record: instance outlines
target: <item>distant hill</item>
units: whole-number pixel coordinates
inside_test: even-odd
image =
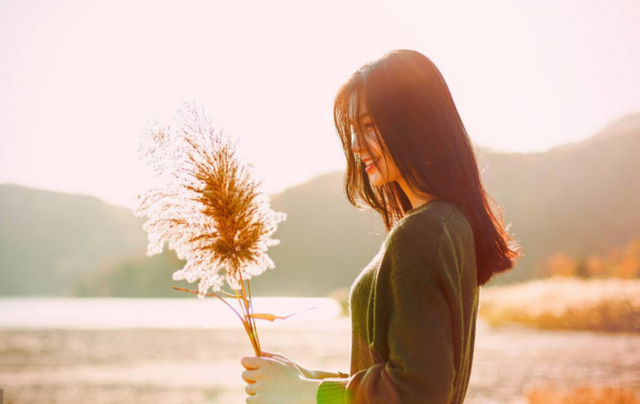
[[[488,190],[503,207],[506,223],[513,223],[511,230],[522,243],[524,255],[517,269],[491,283],[499,284],[531,278],[536,267],[543,264],[550,255],[559,251],[564,251],[575,257],[587,255],[592,252],[603,253],[613,247],[623,247],[631,238],[640,236],[640,132],[640,112],[623,117],[592,137],[581,142],[558,146],[544,153],[520,154],[505,154],[493,153],[480,156],[480,167],[486,167],[483,173],[483,179]]]
[[[185,292],[173,290],[172,286],[194,289],[198,289],[185,281],[172,281],[172,273],[184,266],[185,262],[178,259],[173,251],[164,249],[163,253],[149,257],[141,253],[119,261],[115,263],[109,261],[90,272],[83,274],[70,290],[69,295],[84,297],[164,297],[194,298],[194,295]]]
[[[543,153],[498,153],[482,150],[478,157],[485,185],[490,193],[502,207],[505,223],[512,223],[511,231],[521,243],[525,254],[517,268],[491,282],[499,284],[536,277],[535,269],[555,252],[564,251],[574,256],[602,253],[640,235],[640,131],[640,113],[621,118],[594,136],[581,142],[559,146]],[[134,217],[130,210],[107,204],[93,197],[68,195],[10,185],[0,185],[0,294],[64,294],[114,296],[167,296],[186,295],[172,290],[171,273],[184,265],[171,250],[150,258],[143,256],[146,249],[146,235],[141,227],[144,219]],[[252,290],[255,296],[322,296],[339,287],[348,287],[378,249],[386,234],[381,219],[371,211],[358,211],[348,203],[342,189],[343,172],[335,172],[319,176],[271,197],[271,208],[287,213],[288,220],[281,223],[274,237],[283,243],[268,250],[277,267],[252,281]],[[195,288],[195,284],[180,283],[184,286]]]
[[[363,267],[369,262],[380,246],[385,236],[384,228],[371,212],[355,210],[341,194],[342,173],[332,173],[315,178],[302,185],[290,188],[277,195],[271,197],[271,207],[277,211],[287,213],[287,220],[280,223],[278,229],[273,238],[281,240],[281,244],[270,248],[268,252],[277,267],[250,281],[254,296],[322,296],[339,287],[350,285]],[[178,283],[171,279],[172,272],[183,267],[185,263],[176,259],[173,250],[166,251],[159,257],[143,258],[135,257],[83,277],[76,290],[77,294],[82,296],[95,295],[138,296],[150,293],[149,285],[154,285],[156,296],[187,296],[188,294],[171,290],[172,285],[196,289],[196,284]]]
[[[133,216],[129,210],[119,206],[110,205],[93,196],[75,195],[36,189],[10,184],[1,184],[0,189],[0,295],[22,294],[39,295],[56,295],[71,292],[72,287],[81,275],[95,270],[98,263],[116,262],[146,250],[146,235],[141,227],[143,220]]]

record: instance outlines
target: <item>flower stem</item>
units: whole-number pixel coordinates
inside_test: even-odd
[[[253,304],[253,299],[251,293],[250,285],[250,281],[251,280],[247,279],[247,286],[251,300],[249,301],[250,309],[250,313],[252,314],[254,313]],[[253,326],[256,331],[256,338],[258,346],[258,348],[261,353],[261,348],[259,338],[255,321],[255,317],[251,317],[251,321],[253,322]]]
[[[255,352],[256,352],[256,356],[261,356],[261,352],[259,349],[255,336],[254,330],[251,323],[250,323],[247,311],[248,311],[248,305],[246,301],[246,298],[244,294],[244,285],[242,284],[242,296],[238,296],[238,291],[234,289],[239,303],[244,314],[247,326],[247,332],[250,339]],[[242,279],[240,275],[241,283]]]
[[[206,293],[205,296],[217,297],[221,300],[234,311],[239,318],[242,323],[247,331],[248,333],[247,323],[246,321],[238,311],[233,308],[225,299],[218,295],[214,293]],[[187,289],[173,286],[171,287],[176,290],[183,291],[196,294],[200,294],[200,292],[196,290]]]
[[[258,354],[257,356],[262,356],[259,342],[257,332],[257,328],[255,324],[255,319],[247,316],[248,320],[252,326],[252,330],[254,331],[254,335],[256,346],[256,350]],[[244,287],[244,282],[241,271],[238,271],[239,276],[241,281],[242,289],[242,293],[245,298],[245,303],[247,307],[247,311],[251,314],[252,307],[252,303],[251,305],[247,302],[246,297],[246,293]],[[249,297],[250,295],[250,291],[249,289]],[[250,280],[247,280],[247,284],[248,282]]]

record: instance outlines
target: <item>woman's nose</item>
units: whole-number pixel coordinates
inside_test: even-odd
[[[351,148],[354,153],[359,153],[360,149],[361,151],[361,146],[359,140],[358,142],[358,137],[354,135],[353,137],[352,135]]]

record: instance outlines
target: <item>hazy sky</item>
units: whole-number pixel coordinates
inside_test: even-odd
[[[132,207],[135,195],[147,188],[150,172],[133,154],[146,121],[155,117],[169,123],[183,100],[196,100],[222,130],[240,139],[240,156],[254,164],[257,176],[264,179],[264,191],[271,194],[325,172],[344,169],[344,159],[333,123],[332,102],[339,87],[359,67],[393,49],[415,49],[430,57],[443,73],[472,140],[478,145],[506,152],[540,152],[559,144],[584,139],[625,114],[640,111],[640,1],[465,1],[274,1],[48,1],[0,0],[0,181],[66,192],[95,195],[109,202]]]

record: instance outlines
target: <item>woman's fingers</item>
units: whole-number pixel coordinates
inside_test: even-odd
[[[265,359],[261,357],[257,357],[247,356],[248,357],[243,357],[241,360],[241,365],[245,367],[247,369],[256,369],[260,367],[264,361]]]
[[[264,354],[264,357],[267,357],[271,359],[276,360],[283,363],[293,362],[291,359],[282,354],[276,352],[264,351],[263,349],[262,353]]]
[[[248,383],[254,383],[259,379],[261,375],[259,371],[257,370],[244,370],[242,374],[242,378]]]
[[[307,378],[308,376],[306,369],[291,359],[279,353],[275,352],[266,351],[262,350],[264,356],[284,364],[288,365],[292,365],[302,374]]]
[[[253,383],[251,384],[247,384],[247,386],[245,388],[245,392],[249,395],[255,395],[257,392],[257,383]]]
[[[287,358],[283,355],[277,352],[273,352],[269,351],[261,350],[263,356],[271,358],[279,357],[280,358],[286,359]]]

